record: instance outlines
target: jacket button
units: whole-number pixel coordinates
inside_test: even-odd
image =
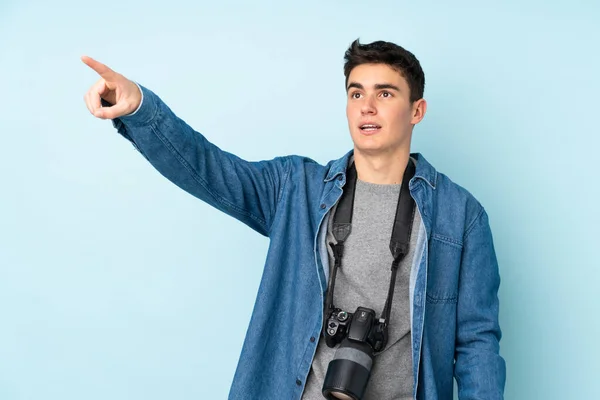
[[[321,209],[325,209],[326,208],[326,204],[324,203],[323,202],[320,206]]]
[[[343,176],[341,174],[338,178],[339,181],[342,181],[343,180]]]
[[[297,378],[296,383],[299,387],[300,386],[302,385],[302,382],[298,379]]]
[[[310,338],[310,342],[315,342],[315,340],[316,340],[314,336]]]

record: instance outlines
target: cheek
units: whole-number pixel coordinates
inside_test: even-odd
[[[360,119],[360,113],[359,111],[357,115],[357,111],[356,107],[351,105],[347,105],[346,108],[346,114],[348,121],[351,126],[353,122],[355,122],[359,117]]]
[[[346,108],[346,113],[348,117],[352,116],[353,112],[354,112],[355,106],[353,104],[347,103]]]
[[[397,126],[401,126],[406,125],[410,123],[411,117],[410,109],[397,109],[393,110],[389,110],[392,111],[387,115],[388,119],[392,125]]]

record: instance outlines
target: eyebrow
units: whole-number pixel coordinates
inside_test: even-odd
[[[392,84],[386,83],[380,83],[374,85],[374,89],[377,90],[386,89],[390,89],[395,90],[399,92],[401,91],[400,88]],[[352,88],[356,88],[362,90],[364,90],[364,86],[361,84],[356,82],[352,82],[347,86],[347,91],[351,89]]]

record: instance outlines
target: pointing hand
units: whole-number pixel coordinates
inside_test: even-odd
[[[136,84],[122,75],[114,71],[107,66],[87,56],[82,56],[81,60],[98,74],[100,78],[88,91],[84,97],[88,109],[95,117],[103,119],[114,119],[134,112],[140,104],[142,98],[140,90]],[[103,99],[112,105],[111,107],[102,107],[101,103],[101,99]]]

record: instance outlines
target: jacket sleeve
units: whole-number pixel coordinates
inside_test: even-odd
[[[478,216],[467,230],[463,246],[463,253],[460,276],[457,310],[457,331],[455,357],[455,376],[458,386],[458,397],[462,400],[494,400],[503,399],[506,374],[505,360],[499,355],[499,343],[502,335],[498,319],[499,307],[498,292],[500,279],[491,230],[486,212],[481,208]]]
[[[175,115],[170,109],[158,96],[148,89],[138,84],[142,92],[142,103],[134,113],[112,120],[113,125],[121,135],[131,142],[138,151],[166,178],[187,192],[246,224],[263,235],[268,236],[275,214],[277,205],[289,174],[290,164],[289,157],[280,157],[269,160],[252,162],[246,161],[217,147]]]

